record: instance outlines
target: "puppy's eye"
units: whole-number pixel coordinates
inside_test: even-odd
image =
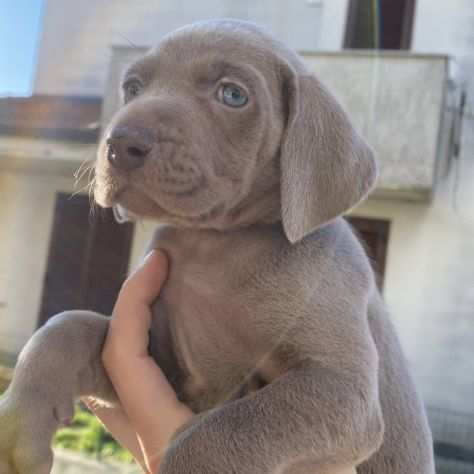
[[[248,101],[248,97],[244,90],[238,86],[234,84],[223,84],[218,91],[218,100],[227,105],[231,107],[243,107]]]
[[[123,86],[124,94],[124,98],[125,102],[128,102],[142,93],[143,87],[142,83],[137,79],[132,79],[127,81],[126,81]]]

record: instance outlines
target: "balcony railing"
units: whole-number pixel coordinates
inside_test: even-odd
[[[311,69],[334,93],[349,113],[355,125],[375,150],[380,168],[380,176],[376,192],[379,196],[398,197],[413,199],[429,199],[433,193],[439,174],[445,169],[451,150],[451,137],[452,115],[447,106],[449,98],[448,77],[448,57],[439,55],[423,55],[406,52],[348,51],[333,53],[302,53]]]

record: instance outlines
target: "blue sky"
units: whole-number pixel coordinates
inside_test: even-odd
[[[35,67],[43,0],[0,0],[0,96],[11,95],[30,95]]]

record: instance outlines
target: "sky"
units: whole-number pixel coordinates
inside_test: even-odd
[[[43,0],[0,0],[0,96],[10,95],[21,96],[30,95],[33,81],[36,61],[36,54],[38,43]]]

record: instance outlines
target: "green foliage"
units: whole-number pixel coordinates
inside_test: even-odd
[[[53,440],[53,445],[65,449],[77,451],[102,460],[112,460],[129,463],[133,462],[133,458],[130,453],[122,448],[112,437],[94,415],[78,405],[75,411],[75,415],[71,426],[60,430],[56,434]]]
[[[53,446],[80,452],[100,460],[109,460],[128,463],[133,463],[133,458],[131,454],[120,446],[107,431],[94,415],[80,405],[76,405],[75,414],[71,426],[66,428],[60,429],[53,438]],[[0,397],[6,386],[0,386]]]

